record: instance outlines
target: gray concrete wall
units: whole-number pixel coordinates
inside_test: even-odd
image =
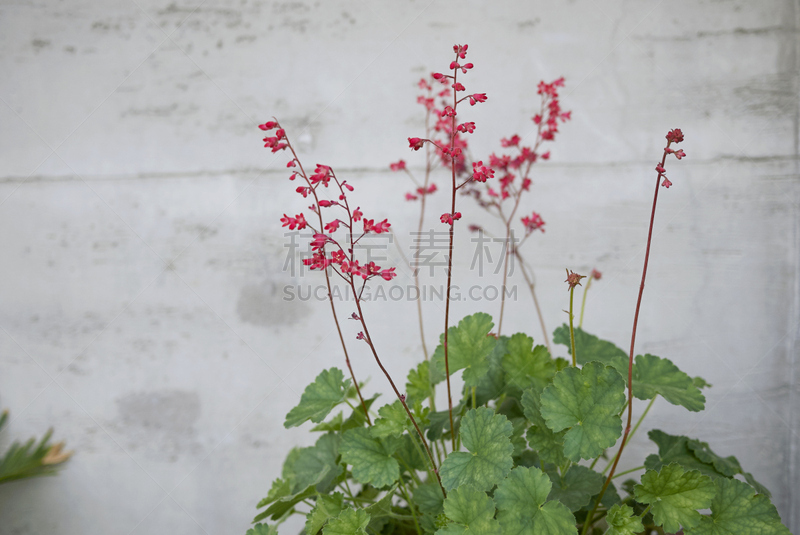
[[[303,207],[279,158],[262,149],[256,124],[275,114],[291,130],[306,161],[332,164],[355,185],[359,204],[390,220],[401,237],[415,228],[415,207],[400,201],[411,184],[386,170],[389,162],[405,157],[413,167],[422,161],[408,152],[405,138],[422,132],[414,84],[420,75],[449,64],[452,44],[467,41],[475,68],[468,78],[469,89],[489,93],[490,102],[467,111],[479,127],[472,139],[475,155],[494,150],[501,135],[530,134],[537,80],[566,76],[563,106],[574,111],[547,164],[539,166],[528,208],[542,212],[548,228],[526,251],[536,270],[545,318],[550,330],[565,320],[564,268],[605,272],[590,292],[585,328],[624,345],[629,333],[642,262],[654,169],[668,128],[683,127],[687,160],[669,165],[673,188],[662,191],[637,349],[673,359],[683,370],[709,379],[708,410],[698,414],[657,403],[644,425],[706,439],[720,454],[733,455],[770,489],[786,523],[799,533],[798,398],[798,24],[800,9],[797,0],[633,2],[629,0],[552,2],[346,1],[335,2],[4,0],[0,6],[0,402],[13,417],[0,445],[54,428],[76,454],[59,477],[0,487],[0,531],[4,534],[242,534],[289,448],[312,440],[304,430],[283,430],[282,418],[320,368],[341,364],[341,355],[325,304],[281,300],[281,287],[298,281],[282,270],[287,248],[278,217]],[[396,376],[421,359],[414,303],[370,304],[376,341]],[[542,339],[518,272],[520,298],[509,305],[506,331],[525,330]],[[459,228],[455,281],[465,287],[488,281],[469,270],[472,243]],[[363,347],[354,346],[353,361],[373,392],[388,389]],[[440,303],[425,303],[429,346],[441,332]],[[630,468],[654,448],[640,432],[623,462]],[[497,314],[497,302],[456,302],[455,317],[479,310]],[[464,202],[462,212],[488,225],[489,221]],[[446,210],[441,196],[430,220]]]

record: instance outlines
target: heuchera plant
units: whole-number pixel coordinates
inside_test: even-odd
[[[539,311],[545,345],[522,333],[502,335],[503,300],[497,325],[487,313],[472,314],[452,326],[449,314],[454,233],[464,218],[457,204],[459,191],[501,220],[505,285],[511,256],[520,262],[538,312],[532,272],[519,247],[545,225],[541,214],[522,208],[522,200],[531,189],[533,164],[550,156],[541,145],[555,139],[560,124],[570,120],[570,112],[561,110],[558,91],[565,80],[539,84],[540,108],[533,119],[537,129],[533,145],[525,146],[517,134],[500,141],[510,153],[474,160],[469,153],[467,136],[477,130],[474,122],[463,120],[464,106],[487,102],[486,94],[467,91],[461,79],[474,68],[466,59],[468,45],[456,45],[449,70],[419,81],[425,113],[425,137],[409,137],[410,149],[425,151],[423,178],[417,179],[402,160],[390,165],[393,171],[406,171],[416,185],[405,199],[420,202],[419,231],[438,188],[432,177],[437,167],[447,170],[449,201],[439,220],[449,233],[443,334],[432,356],[425,345],[422,309],[418,308],[423,358],[399,386],[380,360],[390,342],[372,339],[361,297],[370,281],[393,280],[395,267],[382,267],[361,257],[358,244],[366,235],[391,232],[389,221],[368,218],[351,198],[354,188],[324,164],[308,172],[277,119],[259,126],[269,134],[263,141],[274,152],[287,151],[296,192],[311,203],[307,212],[281,218],[284,227],[312,232],[312,254],[303,263],[325,278],[333,321],[338,330],[348,377],[336,366],[322,371],[303,393],[299,403],[285,418],[287,429],[310,421],[318,438],[314,446],[292,449],[260,508],[249,535],[277,534],[276,525],[292,515],[304,515],[306,535],[417,533],[458,534],[590,534],[630,535],[638,533],[733,534],[788,534],[767,491],[734,458],[717,455],[707,443],[681,435],[679,430],[650,430],[654,451],[637,468],[617,472],[620,457],[657,398],[696,412],[704,409],[706,381],[679,370],[669,359],[649,354],[635,356],[636,329],[646,275],[659,190],[673,185],[666,175],[667,158],[683,159],[684,151],[674,147],[685,139],[681,129],[670,130],[657,172],[646,250],[629,352],[582,330],[583,307],[576,327],[573,306],[575,288],[584,284],[583,305],[590,284],[602,276],[594,269],[588,277],[566,270],[570,321],[554,330],[553,343],[563,345],[569,359],[555,358]],[[350,363],[348,348],[353,343],[365,343],[396,398],[375,410],[377,395],[366,397]],[[354,295],[352,310],[340,311],[331,294],[332,277],[342,280]],[[356,340],[345,341],[340,322],[341,313],[360,325]],[[436,389],[445,382],[448,407],[436,409]],[[650,402],[633,423],[633,398]],[[450,378],[461,373],[462,391],[454,393]],[[522,226],[521,239],[513,238],[517,215]],[[472,224],[470,231],[489,232]],[[343,403],[351,409],[335,411]]]

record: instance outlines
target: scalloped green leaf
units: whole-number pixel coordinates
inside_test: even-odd
[[[436,366],[432,366],[430,361],[422,361],[416,368],[412,368],[407,376],[406,389],[409,406],[417,402],[421,402],[429,398],[433,395],[435,385],[445,380],[444,372],[440,372]]]
[[[494,495],[498,510],[497,517],[505,535],[573,535],[577,533],[575,518],[567,506],[556,500],[548,500],[552,485],[548,476],[537,468],[516,467],[509,473],[508,477],[499,483]]]
[[[319,496],[313,509],[306,515],[305,532],[306,535],[316,535],[329,519],[333,518],[339,515],[344,508],[344,495],[338,492],[329,495],[325,494]]]
[[[443,503],[444,497],[441,490],[437,484],[431,482],[422,484],[413,490],[413,500],[417,505],[419,509],[422,513],[428,514],[436,516],[442,512]]]
[[[651,511],[656,525],[663,526],[666,532],[674,533],[682,528],[692,528],[700,522],[701,515],[697,510],[708,508],[716,492],[713,480],[708,476],[701,474],[698,470],[685,471],[683,467],[676,463],[672,463],[659,471],[649,470],[641,477],[641,484],[634,486],[635,497],[638,502],[651,505]]]
[[[277,527],[269,525],[260,523],[247,530],[246,535],[278,535]]]
[[[634,514],[634,509],[627,505],[616,504],[609,509],[605,520],[609,528],[604,535],[635,535],[644,531],[645,529],[639,516]]]
[[[457,326],[450,327],[448,331],[448,357],[449,371],[451,375],[464,368],[463,379],[467,387],[477,386],[490,369],[490,363],[488,357],[498,341],[489,334],[494,325],[490,315],[483,313],[476,313],[461,320]],[[432,360],[436,368],[442,373],[446,369],[444,359],[444,334],[440,338],[440,344],[434,353]]]
[[[272,482],[272,484],[267,496],[257,503],[257,508],[261,508],[282,498],[292,495],[292,484],[290,480],[279,478]]]
[[[547,499],[557,500],[565,505],[573,512],[578,511],[589,503],[592,497],[600,493],[606,478],[599,473],[585,466],[574,464],[562,476],[557,468],[545,470],[553,486]]]
[[[389,486],[398,480],[400,473],[399,462],[392,456],[398,444],[396,440],[376,439],[371,436],[369,430],[365,428],[356,428],[346,431],[343,435],[340,450],[342,461],[352,466],[352,472],[354,479],[360,483],[368,483],[378,488]]]
[[[344,401],[351,382],[350,379],[344,380],[344,376],[342,371],[335,367],[323,371],[316,377],[315,381],[306,387],[301,397],[300,403],[287,414],[284,424],[285,428],[296,427],[309,420],[315,423],[320,423],[331,411],[336,406]]]
[[[460,431],[463,445],[469,452],[451,452],[439,468],[443,486],[449,491],[464,484],[470,484],[481,490],[489,490],[509,472],[513,465],[512,454],[514,448],[510,440],[513,430],[511,422],[504,416],[496,413],[491,409],[481,407],[477,409],[469,410],[462,419]]]
[[[486,404],[489,401],[499,398],[506,390],[505,374],[502,365],[502,359],[506,352],[506,348],[509,338],[506,336],[499,336],[492,351],[487,358],[489,365],[489,369],[476,387],[476,397],[478,406]],[[471,390],[466,387],[465,390]]]
[[[399,437],[408,429],[412,426],[411,422],[403,406],[399,400],[393,403],[382,406],[378,411],[380,417],[375,420],[372,427],[370,427],[370,434],[375,438],[384,438],[390,436]]]
[[[317,481],[317,487],[320,492],[325,492],[333,480],[344,471],[336,462],[339,452],[340,438],[338,434],[330,433],[319,437],[314,446],[300,449],[294,460],[292,467],[294,478],[294,491],[301,489]],[[320,481],[319,476],[323,471],[327,471],[327,476]]]
[[[502,358],[502,367],[505,373],[505,383],[523,390],[531,387],[542,389],[550,383],[557,369],[554,362],[545,346],[539,345],[534,348],[532,338],[522,333],[518,333],[511,336],[506,345],[506,353]]]
[[[264,511],[258,514],[252,521],[254,523],[269,517],[273,520],[279,520],[288,511],[293,508],[296,504],[305,499],[318,494],[316,487],[327,475],[328,469],[324,469],[319,475],[316,481],[312,482],[308,487],[303,490],[292,495],[282,497],[276,500]]]
[[[491,498],[484,492],[470,485],[465,485],[450,492],[444,502],[444,513],[449,521],[445,527],[437,531],[435,535],[501,535],[500,526],[494,518],[495,514],[495,505]]]
[[[577,363],[581,365],[591,361],[600,362],[608,366],[614,365],[619,358],[624,359],[627,369],[628,354],[611,342],[601,339],[594,335],[587,333],[578,327],[573,330],[577,355]],[[554,343],[565,345],[570,355],[571,353],[571,344],[569,327],[566,323],[554,330],[553,337]]]
[[[370,515],[363,509],[355,510],[351,508],[346,508],[337,517],[329,521],[323,530],[323,535],[367,535],[366,528],[370,520]]]
[[[622,423],[619,415],[625,403],[625,382],[617,371],[598,362],[589,362],[581,369],[570,367],[556,373],[552,384],[545,388],[541,396],[541,413],[548,427],[555,432],[569,429],[564,436],[564,455],[575,462],[596,457],[609,447],[613,446],[622,433]]]
[[[633,373],[633,393],[636,398],[644,400],[651,399],[660,394],[665,400],[674,405],[679,405],[696,412],[704,409],[705,398],[698,388],[694,385],[692,378],[683,372],[669,360],[650,354],[636,355]]]
[[[533,424],[527,431],[526,437],[530,448],[537,452],[540,459],[545,462],[561,465],[567,460],[564,454],[564,437],[566,430],[555,433],[548,427],[540,412],[541,408],[540,401],[541,391],[534,389],[524,391],[521,401],[525,416]]]
[[[789,530],[782,523],[776,508],[765,495],[761,494],[756,495],[754,491],[749,485],[735,479],[718,478],[715,482],[715,494],[711,502],[711,515],[702,517],[695,527],[685,530],[686,535],[790,535]]]
[[[714,469],[721,474],[727,477],[732,477],[737,474],[742,473],[742,468],[737,459],[733,456],[723,458],[712,451],[707,443],[695,439],[691,439],[686,442],[687,448],[702,462],[713,465]]]

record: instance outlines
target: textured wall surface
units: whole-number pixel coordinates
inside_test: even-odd
[[[415,82],[421,75],[449,64],[452,44],[467,42],[475,68],[467,79],[470,90],[488,93],[490,101],[467,111],[479,127],[471,140],[476,156],[496,149],[500,136],[532,134],[536,82],[566,76],[562,104],[574,114],[552,149],[553,159],[537,168],[528,208],[541,212],[548,226],[525,253],[535,266],[546,323],[551,330],[565,318],[564,268],[605,272],[590,292],[585,328],[624,346],[629,334],[640,274],[655,164],[669,128],[683,127],[687,160],[669,165],[673,188],[662,191],[637,349],[670,358],[688,372],[711,381],[706,412],[690,414],[666,403],[657,403],[644,425],[705,439],[722,455],[736,454],[742,465],[770,488],[784,521],[800,534],[798,323],[800,47],[800,4],[796,0],[564,1],[385,1],[1,0],[0,16],[0,405],[11,410],[11,422],[0,443],[41,433],[51,425],[76,453],[60,476],[0,487],[1,534],[243,534],[290,447],[312,441],[305,429],[283,430],[282,419],[320,368],[343,363],[325,303],[282,300],[282,287],[300,280],[282,270],[288,249],[278,218],[305,206],[287,179],[285,160],[262,149],[257,124],[275,114],[291,131],[307,164],[329,163],[356,186],[357,201],[377,216],[389,218],[406,246],[417,208],[401,200],[411,183],[388,171],[388,163],[402,157],[414,168],[422,159],[409,153],[405,138],[423,132]],[[421,357],[413,302],[370,303],[376,342],[397,377]],[[509,304],[506,330],[541,334],[518,272],[519,299]],[[456,246],[456,282],[463,287],[488,282],[470,269],[473,245],[461,227]],[[353,362],[372,390],[388,390],[363,347],[353,347]],[[622,462],[629,468],[655,448],[640,431]],[[441,332],[440,301],[425,303],[429,347]],[[481,310],[497,314],[497,301],[455,302],[454,317]],[[447,201],[440,195],[430,225]]]

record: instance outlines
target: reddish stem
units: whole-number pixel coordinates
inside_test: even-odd
[[[448,340],[450,300],[451,292],[453,247],[454,237],[454,226],[455,222],[450,220],[447,278],[444,341],[444,356],[448,398],[448,406],[452,447],[454,452],[456,449],[456,436],[453,417],[453,412],[449,366]],[[455,146],[457,98],[457,91],[453,87],[453,116],[451,117],[450,148],[452,182],[451,193],[451,216],[455,214],[457,185],[456,182],[456,162],[453,153]],[[457,82],[458,69],[454,69],[453,84],[455,86]],[[458,60],[458,54],[456,54],[456,60]]]
[[[631,429],[633,396],[632,391],[632,369],[634,361],[634,349],[638,320],[648,265],[656,207],[662,174],[660,171],[657,176],[649,226],[647,243],[641,282],[638,295],[633,324],[629,357],[629,362],[627,384],[628,396],[627,421],[621,443],[608,476],[592,510],[587,517],[582,533],[586,533],[599,504],[613,477]],[[660,167],[663,168],[668,154],[665,148]],[[668,149],[671,142],[667,142]]]

